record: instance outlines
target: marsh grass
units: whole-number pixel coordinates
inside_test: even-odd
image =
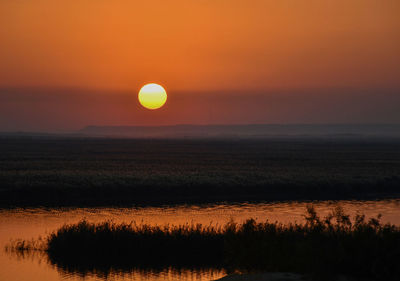
[[[249,202],[272,201],[400,198],[400,143],[398,139],[342,138],[286,138],[254,139],[183,139],[177,140],[147,139],[59,138],[0,137],[0,208],[24,207],[103,206],[144,206],[180,204],[194,204],[224,202]]]
[[[339,207],[333,210],[328,216],[320,218],[312,206],[308,206],[305,216],[305,223],[282,224],[278,222],[259,222],[251,218],[241,225],[232,221],[223,226],[203,225],[179,225],[153,226],[142,224],[118,224],[111,222],[106,222],[95,224],[84,220],[72,225],[65,225],[46,238],[44,250],[47,254],[50,262],[66,271],[82,273],[100,271],[107,273],[111,270],[127,270],[133,267],[147,268],[184,267],[202,267],[225,268],[229,271],[249,272],[254,271],[273,271],[296,272],[321,276],[334,276],[342,274],[362,278],[381,280],[400,280],[400,270],[398,264],[400,260],[400,227],[394,225],[381,223],[380,217],[366,219],[364,215],[358,214],[352,219]],[[15,250],[20,251],[31,250],[35,248],[33,244],[19,242],[15,246]]]

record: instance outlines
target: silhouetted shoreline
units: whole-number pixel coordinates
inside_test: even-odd
[[[325,137],[338,138],[342,137],[346,138],[357,137],[400,138],[400,124],[242,124],[208,125],[178,124],[180,125],[160,126],[88,126],[76,132],[84,136],[111,137],[148,138],[239,138],[252,139],[256,138],[283,137]]]
[[[39,207],[128,207],[135,206],[139,207],[190,204],[249,203],[275,202],[282,201],[299,201],[303,202],[314,201],[341,200],[375,200],[396,199],[400,197],[400,193],[395,189],[386,189],[387,192],[383,193],[379,187],[371,187],[361,186],[358,188],[352,187],[347,190],[336,187],[329,190],[322,186],[296,191],[295,187],[277,186],[265,192],[256,187],[236,188],[229,187],[225,188],[217,187],[218,192],[214,192],[216,188],[208,186],[192,187],[189,193],[185,187],[175,187],[164,190],[152,187],[145,187],[133,191],[128,189],[121,189],[111,186],[102,188],[86,188],[82,190],[67,189],[61,190],[45,189],[19,189],[18,191],[0,192],[0,208]],[[354,192],[357,188],[360,192]],[[371,193],[365,193],[366,189]],[[299,186],[300,189],[305,187]]]

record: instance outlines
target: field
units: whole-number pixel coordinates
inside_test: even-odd
[[[328,138],[294,137],[275,137],[260,139],[129,139],[22,136],[1,136],[0,141],[0,207],[30,206],[64,206],[145,205],[236,201],[293,200],[371,198],[398,197],[400,193],[400,142],[398,138],[387,139],[381,138],[343,137]]]

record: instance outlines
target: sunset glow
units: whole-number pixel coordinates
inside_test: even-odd
[[[311,281],[311,277],[335,280],[397,280],[400,275],[400,208],[400,0],[113,0],[0,0],[0,281],[114,280],[157,281],[245,281],[264,280]]]
[[[127,0],[107,1],[50,1],[50,0],[0,1],[0,130],[7,131],[21,130],[40,131],[75,130],[90,124],[158,126],[183,123],[198,124],[300,123],[400,123],[399,102],[400,78],[400,22],[398,18],[400,1],[388,0],[288,1],[256,0],[251,3],[243,0],[199,1],[192,0],[152,1]],[[168,105],[159,110],[145,110],[136,99],[137,92],[145,83],[159,81],[168,88]]]

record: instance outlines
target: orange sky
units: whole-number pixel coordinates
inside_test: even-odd
[[[366,101],[375,99],[380,95],[391,104],[400,87],[400,0],[299,0],[295,1],[283,0],[145,0],[84,0],[78,1],[54,0],[1,0],[0,5],[0,96],[0,110],[0,129],[21,128],[42,129],[58,127],[73,128],[89,124],[127,124],[193,123],[254,122],[268,123],[276,121],[294,122],[302,117],[291,113],[291,101],[318,96],[314,107],[306,107],[311,111],[321,111],[318,103],[325,104],[339,95],[345,104],[346,96],[351,94]],[[159,113],[138,117],[139,108],[133,103],[132,114],[116,120],[103,116],[100,110],[109,112],[124,111],[122,106],[115,105],[121,92],[136,94],[139,87],[148,82],[160,82],[170,94],[168,103],[180,99],[179,108],[171,104],[170,110],[164,109],[164,116],[158,120]],[[61,121],[50,126],[37,108],[52,106],[48,111],[62,112],[65,101],[74,103],[72,111],[83,119],[78,122]],[[214,117],[209,108],[212,98],[222,112],[236,113],[232,108],[245,101],[251,111],[256,108],[261,112],[244,112],[236,118]],[[93,108],[91,118],[85,117],[82,94],[98,100]],[[281,97],[280,110],[273,115],[263,113],[274,100],[279,100],[282,93],[295,99]],[[61,94],[67,87],[79,96],[70,100]],[[197,114],[188,115],[182,120],[178,116],[181,111],[196,111],[200,107]],[[394,115],[376,120],[400,122],[400,116]],[[34,92],[37,96],[35,104],[21,92]],[[343,120],[330,115],[321,120],[332,122]],[[45,96],[60,96],[58,100],[49,101]],[[260,108],[260,99],[253,96],[261,96],[266,109]],[[32,116],[23,122],[27,109]],[[315,116],[304,121],[319,121]],[[5,116],[6,109],[12,112]],[[49,95],[50,89],[56,89]],[[12,99],[12,95],[21,95]],[[247,117],[253,114],[259,117]],[[39,89],[46,89],[44,94]],[[354,121],[350,118],[343,121]]]

